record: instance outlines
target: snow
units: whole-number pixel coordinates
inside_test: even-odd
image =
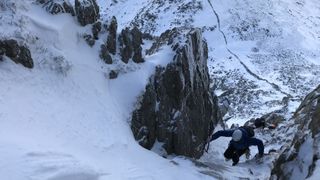
[[[26,19],[26,25],[20,30],[39,38],[33,44],[29,44],[35,63],[35,68],[30,70],[12,62],[7,58],[1,63],[0,102],[1,116],[0,127],[0,160],[0,174],[2,179],[23,180],[27,179],[38,180],[65,180],[75,179],[79,180],[128,179],[211,179],[191,167],[187,168],[174,164],[152,152],[142,148],[134,139],[129,126],[128,119],[138,97],[144,89],[148,78],[154,71],[155,66],[159,64],[164,65],[174,58],[168,47],[164,47],[159,53],[146,57],[147,61],[138,70],[119,75],[116,80],[109,80],[105,76],[109,69],[99,58],[98,49],[89,47],[79,36],[83,30],[72,17],[65,14],[53,16],[48,14],[40,8],[26,2],[21,2],[27,9],[19,9],[16,16],[20,16]],[[43,64],[55,65],[53,57],[57,55],[61,56],[70,64],[71,68],[67,68],[63,74],[52,70]]]
[[[6,57],[0,64],[0,179],[19,180],[56,180],[153,179],[237,179],[241,178],[258,179],[269,179],[273,159],[276,155],[266,156],[262,165],[242,157],[238,166],[231,166],[231,162],[224,160],[223,153],[228,145],[229,139],[223,137],[211,142],[209,151],[199,161],[174,155],[163,158],[159,155],[167,156],[162,147],[162,143],[156,142],[151,152],[142,148],[134,139],[130,129],[130,115],[149,78],[158,64],[164,66],[173,59],[174,53],[169,46],[163,46],[157,53],[144,57],[147,62],[137,65],[131,62],[126,65],[117,60],[114,65],[106,65],[99,58],[99,44],[90,49],[81,36],[90,30],[89,26],[80,28],[75,18],[67,14],[51,15],[28,1],[0,1],[0,38],[13,38],[28,45],[35,61],[35,68],[30,70],[14,63]],[[319,3],[315,0],[306,1],[270,0],[265,1],[245,0],[235,0],[229,1],[215,0],[201,1],[202,9],[177,12],[179,7],[193,1],[166,1],[160,6],[159,1],[145,0],[119,0],[115,1],[97,0],[103,21],[108,22],[112,16],[117,16],[119,33],[124,27],[132,26],[140,19],[144,19],[145,24],[139,28],[158,36],[167,29],[181,26],[202,28],[209,50],[208,67],[214,82],[216,96],[227,95],[232,107],[226,116],[228,126],[234,123],[241,125],[251,118],[255,118],[283,107],[282,100],[287,93],[293,96],[289,101],[285,117],[289,121],[304,96],[320,82],[319,74],[320,58]],[[282,144],[268,142],[273,136],[263,130],[256,135],[266,143],[266,151],[273,149],[279,150]],[[120,68],[119,77],[112,80],[108,79],[109,70]],[[311,161],[303,158],[303,154],[311,149],[307,140],[299,154],[302,161]],[[145,21],[146,11],[156,16],[156,21]],[[319,160],[313,175],[310,179],[319,179]],[[257,152],[257,147],[251,147],[251,159]],[[236,28],[246,28],[247,24],[249,29],[238,34]],[[143,50],[151,46],[151,42],[145,40]],[[275,89],[270,83],[278,85],[282,92]],[[245,66],[254,74],[263,79],[259,79],[248,72]],[[220,20],[219,24],[213,10],[215,10]],[[223,129],[219,126],[215,131]],[[96,42],[103,42],[103,38]],[[69,1],[74,5],[74,0]]]
[[[295,161],[291,162],[290,162],[284,167],[284,171],[287,172],[291,172],[292,174],[292,176],[291,176],[293,180],[305,179],[308,175],[309,171],[309,168],[312,164],[314,151],[313,153],[313,141],[311,137],[311,135],[310,135],[308,136],[307,136],[305,141],[300,147],[299,151],[297,155],[297,159]]]

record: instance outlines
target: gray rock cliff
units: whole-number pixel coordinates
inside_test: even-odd
[[[174,153],[175,154],[198,158],[203,154],[204,146],[208,136],[212,133],[214,125],[219,121],[217,98],[209,91],[209,76],[207,66],[208,51],[206,42],[202,39],[202,35],[199,29],[192,30],[185,35],[181,35],[177,29],[166,32],[162,35],[149,52],[153,51],[163,44],[171,45],[176,54],[171,62],[165,67],[157,67],[154,76],[151,77],[143,95],[140,107],[133,112],[132,122],[131,127],[134,135],[139,144],[148,149],[151,149],[156,141],[163,143],[163,147],[168,154]],[[186,41],[182,43],[181,39]]]

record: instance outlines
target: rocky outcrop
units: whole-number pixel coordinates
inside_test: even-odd
[[[96,2],[96,0],[75,0],[75,9],[78,21],[82,26],[86,26],[88,24],[92,24],[96,22],[100,17],[99,10],[99,8]]]
[[[37,0],[38,3],[42,4],[46,11],[54,15],[56,14],[65,13],[69,13],[73,16],[75,15],[75,11],[74,11],[73,7],[68,0]]]
[[[8,40],[0,41],[0,56],[5,55],[7,56],[16,63],[21,64],[26,67],[29,68],[33,68],[34,64],[33,65],[33,60],[31,56],[30,50],[27,47],[23,46],[19,46],[18,42],[14,40],[10,39],[12,40]]]
[[[98,40],[99,37],[98,36],[102,28],[102,25],[100,21],[97,22],[92,25],[92,34],[95,40]]]
[[[127,28],[122,30],[119,39],[121,49],[120,47],[121,60],[125,63],[128,63],[129,60],[132,56],[133,49],[132,47],[131,34],[129,28]]]
[[[114,70],[111,70],[109,74],[109,79],[116,79],[118,75],[118,72]]]
[[[191,31],[186,35],[172,36],[180,34],[176,29],[165,33],[173,35],[169,36],[162,35],[162,40],[160,36],[159,41],[166,41],[166,43],[157,42],[154,44],[167,44],[171,45],[176,54],[171,62],[165,67],[157,67],[154,76],[150,78],[149,83],[146,87],[145,92],[140,103],[140,107],[133,112],[131,128],[135,137],[139,144],[148,149],[151,149],[156,141],[163,143],[163,147],[169,154],[174,153],[178,155],[183,155],[191,157],[198,158],[202,155],[206,140],[213,130],[213,126],[219,121],[218,112],[217,98],[212,95],[209,89],[209,76],[207,66],[208,51],[206,42],[202,40],[201,30],[197,29]],[[186,39],[186,42],[179,41],[179,39]]]
[[[142,49],[141,45],[143,44],[142,38],[142,34],[140,30],[136,27],[134,27],[131,31],[132,40],[133,54],[132,60],[136,63],[140,63],[144,62],[142,55]]]
[[[138,28],[134,27],[131,31],[129,28],[123,29],[121,33],[119,38],[120,46],[120,52],[121,58],[124,63],[128,63],[129,59],[132,58],[132,60],[136,63],[140,63],[144,62],[144,60],[142,56],[142,48],[141,46],[143,42],[142,41],[142,34]]]
[[[101,22],[99,21],[97,21],[97,22],[93,24],[91,29],[92,33],[93,34],[84,34],[83,37],[87,43],[90,47],[94,46],[95,42],[95,41],[99,39],[99,37],[98,37],[100,32],[102,28]]]
[[[108,29],[109,33],[107,40],[107,48],[110,53],[114,55],[116,54],[116,45],[117,29],[117,22],[116,17],[113,16],[110,24]]]
[[[95,40],[93,36],[89,34],[84,34],[83,37],[87,43],[90,47],[94,46],[95,42]]]
[[[112,64],[112,58],[109,53],[107,47],[103,44],[102,46],[101,44],[100,57],[106,64]]]
[[[4,60],[3,59],[3,55],[5,55],[5,50],[1,43],[1,40],[0,43],[0,61]]]
[[[272,179],[304,179],[312,175],[316,166],[316,163],[319,158],[320,142],[320,85],[315,90],[308,95],[301,104],[295,113],[293,119],[297,127],[295,135],[292,142],[287,147],[282,150],[281,154],[275,163],[272,172]]]
[[[107,64],[112,64],[113,61],[111,56],[110,53],[114,55],[116,54],[117,50],[117,40],[116,42],[117,34],[117,21],[115,17],[112,17],[112,19],[110,25],[107,27],[106,25],[105,27],[107,30],[109,34],[108,33],[107,41],[103,44],[101,45],[100,54],[100,58]]]
[[[116,17],[112,17],[110,24],[108,26],[104,26],[105,28],[108,32],[107,40],[102,46],[101,44],[100,54],[100,58],[104,60],[107,64],[111,64],[113,60],[112,59],[117,53],[117,51],[121,58],[121,61],[125,63],[126,64],[128,63],[131,58],[134,63],[140,63],[144,62],[141,45],[143,44],[143,37],[141,31],[136,27],[135,27],[131,29],[127,28],[123,29],[118,37],[119,45],[119,50],[117,50],[117,30],[118,26],[117,22]]]

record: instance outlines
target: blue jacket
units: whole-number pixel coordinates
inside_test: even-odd
[[[230,143],[235,149],[242,150],[247,148],[250,146],[254,146],[252,145],[258,146],[259,154],[260,155],[262,156],[264,153],[264,146],[262,141],[256,138],[250,137],[249,138],[248,134],[245,129],[244,129],[240,127],[239,129],[242,131],[242,139],[241,137],[240,141],[235,141],[231,140]],[[232,135],[235,130],[222,130],[213,134],[211,140],[212,141],[220,137],[221,136],[228,137],[232,137]]]

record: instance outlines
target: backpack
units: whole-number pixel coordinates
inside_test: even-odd
[[[266,125],[265,119],[263,118],[258,118],[254,120],[254,124],[256,128],[260,128],[260,127],[264,128]]]
[[[241,126],[240,128],[244,129],[247,133],[248,135],[248,137],[254,137],[255,134],[254,129],[253,127],[249,126]]]

